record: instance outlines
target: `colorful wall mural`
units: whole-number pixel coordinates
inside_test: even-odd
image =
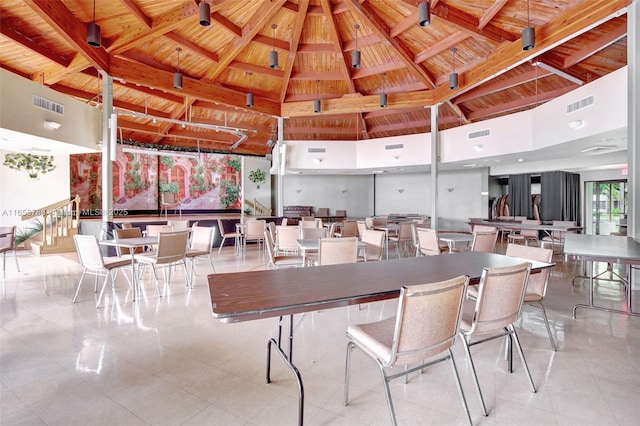
[[[119,210],[158,210],[161,192],[171,193],[183,210],[213,210],[240,209],[242,205],[241,194],[241,160],[239,156],[225,154],[199,153],[195,159],[192,153],[181,157],[179,152],[167,152],[171,155],[161,155],[156,151],[136,149],[126,152],[118,144],[116,159],[112,164],[113,170],[113,208]],[[81,209],[88,210],[101,209],[101,153],[70,155],[71,194],[79,194],[81,198]]]

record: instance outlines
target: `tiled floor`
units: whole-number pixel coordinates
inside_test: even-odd
[[[115,290],[107,289],[102,308],[96,310],[90,277],[75,304],[70,303],[81,271],[74,254],[38,257],[22,252],[19,257],[22,272],[17,274],[12,258],[7,261],[7,278],[1,282],[0,377],[1,425],[99,425],[294,425],[298,417],[295,380],[278,357],[274,358],[271,384],[264,384],[266,341],[276,331],[276,318],[236,324],[223,324],[212,318],[206,276],[210,271],[207,261],[200,263],[194,290],[187,290],[182,271],[175,274],[166,297],[158,298],[147,274],[144,300],[132,303],[127,281],[120,275]],[[500,339],[472,348],[490,416],[482,417],[464,352],[458,342],[454,348],[474,423],[480,425],[637,425],[640,421],[640,318],[581,309],[576,320],[571,319],[572,306],[587,300],[585,283],[572,288],[570,278],[581,269],[576,263],[564,264],[558,255],[546,303],[559,351],[553,353],[538,312],[526,307],[518,330],[538,392],[532,394],[517,356],[514,374],[507,373]],[[306,399],[305,423],[311,425],[387,425],[389,418],[377,367],[359,352],[354,353],[349,407],[343,407],[342,398],[347,324],[377,320],[394,314],[394,301],[296,315],[297,324],[294,359],[304,378]],[[420,374],[413,374],[407,385],[400,379],[390,384],[400,425],[467,424],[449,365],[441,363]],[[235,258],[232,246],[212,255],[218,273],[265,268],[265,258],[253,245],[243,258]],[[595,294],[600,303],[622,306],[623,294],[616,283],[601,283]]]

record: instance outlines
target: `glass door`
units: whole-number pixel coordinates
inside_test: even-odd
[[[612,233],[626,233],[626,229],[628,189],[626,180],[621,180],[617,181],[600,181],[586,182],[585,194],[586,210],[591,212],[591,219],[586,221],[586,233],[597,235],[609,235]]]

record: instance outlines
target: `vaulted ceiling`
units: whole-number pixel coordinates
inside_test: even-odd
[[[284,117],[284,139],[359,140],[432,131],[429,108],[438,104],[439,130],[527,110],[627,65],[626,18],[624,11],[631,0],[531,0],[529,6],[526,0],[430,0],[431,23],[419,27],[417,0],[95,0],[80,0],[1,0],[0,5],[0,67],[100,107],[103,81],[99,69],[114,78],[113,105],[122,114],[118,121],[123,139],[152,144],[175,145],[259,155],[271,152],[267,142],[274,139],[279,115]],[[95,21],[101,28],[101,47],[87,45],[87,24]],[[522,50],[521,32],[529,26],[535,28],[535,49]],[[242,129],[247,136],[239,145],[237,136],[197,124]],[[210,26],[199,24],[199,2],[210,4]],[[459,88],[449,89],[449,73],[459,73]],[[183,73],[183,88],[173,88],[173,73]],[[356,49],[361,53],[360,68],[352,68],[352,51]],[[269,67],[270,51],[278,51],[278,68]],[[246,93],[254,93],[254,106],[246,106]],[[387,93],[387,107],[380,107],[380,93]],[[314,100],[320,99],[321,112],[314,112]]]

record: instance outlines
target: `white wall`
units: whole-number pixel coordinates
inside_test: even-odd
[[[259,203],[271,208],[271,178],[269,171],[271,163],[262,157],[251,157],[247,156],[242,158],[243,163],[242,170],[242,177],[243,199],[252,202],[252,204],[255,198]],[[250,172],[258,169],[262,170],[265,174],[265,183],[260,185],[260,188],[254,183],[249,180],[249,176]],[[247,206],[244,204],[243,209]]]
[[[20,229],[28,224],[20,219],[21,211],[38,209],[70,197],[70,161],[68,155],[54,155],[54,163],[56,169],[35,179],[29,178],[26,172],[11,169],[1,164],[8,151],[0,151],[0,225],[5,226],[17,225]]]

